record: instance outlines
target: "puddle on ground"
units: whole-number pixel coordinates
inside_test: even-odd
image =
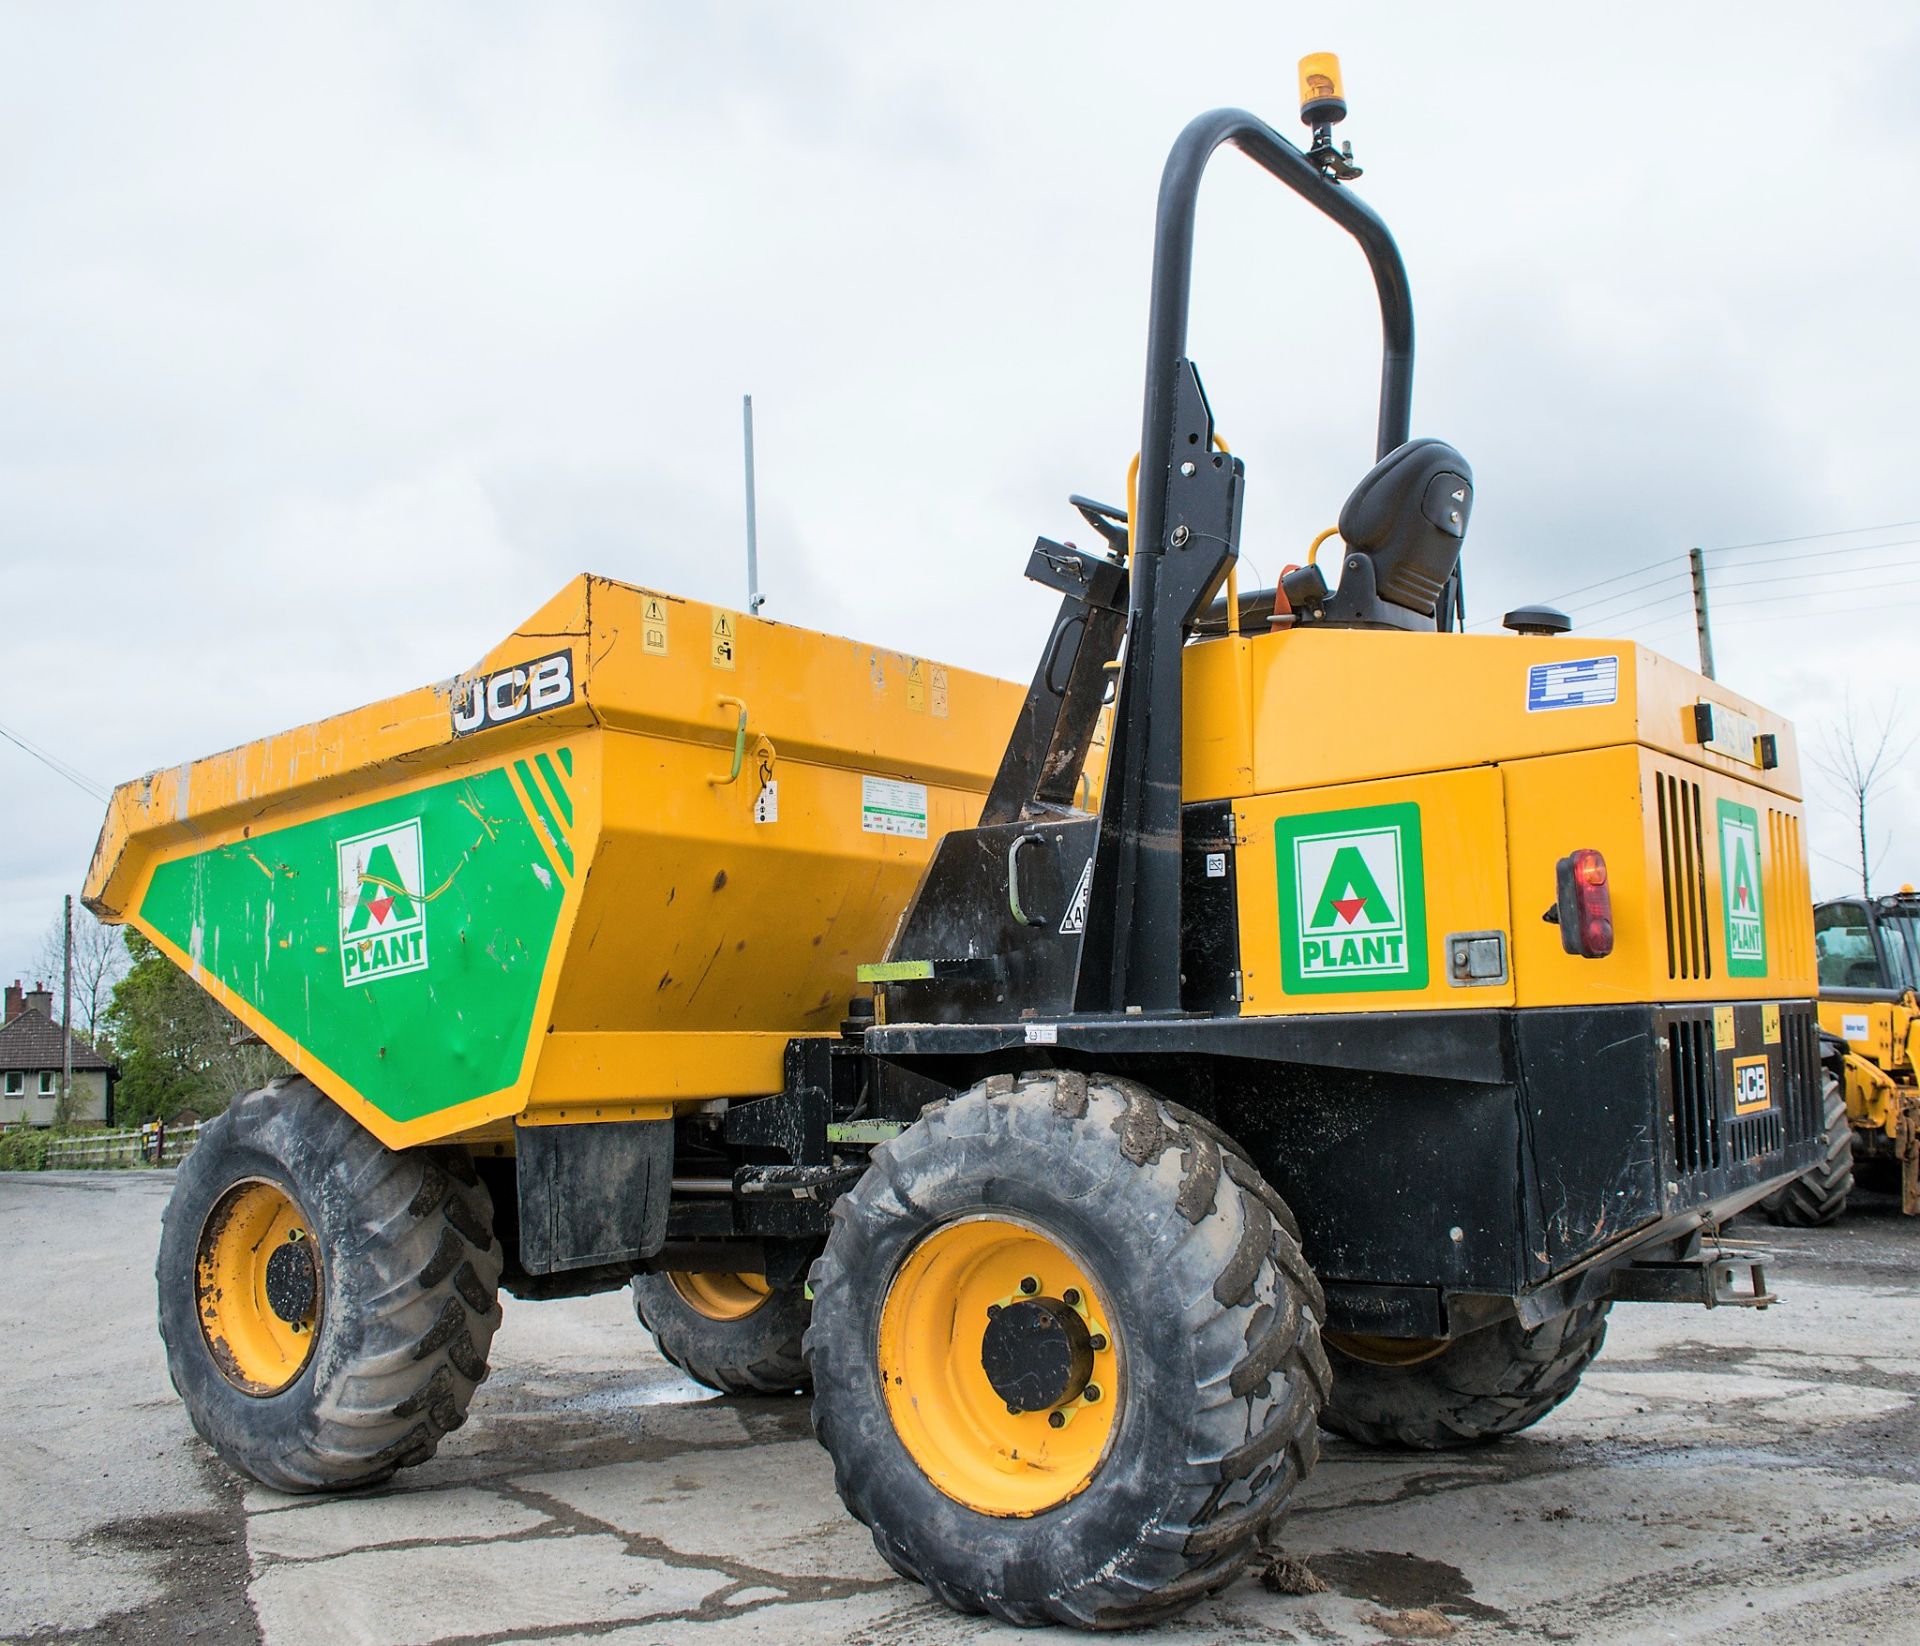
[[[1341,1549],[1311,1556],[1312,1571],[1346,1594],[1398,1611],[1432,1609],[1463,1618],[1505,1622],[1506,1613],[1472,1599],[1472,1585],[1458,1567],[1406,1553]]]

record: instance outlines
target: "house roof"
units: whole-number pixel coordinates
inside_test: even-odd
[[[0,1027],[0,1070],[56,1071],[63,1067],[63,1032],[59,1025],[36,1006],[28,1005]],[[116,1066],[97,1051],[84,1035],[77,1030],[73,1034],[72,1066],[77,1071],[113,1070]]]

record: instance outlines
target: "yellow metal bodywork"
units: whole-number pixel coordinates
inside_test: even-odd
[[[1686,1000],[1808,998],[1815,992],[1812,930],[1794,734],[1786,721],[1659,655],[1627,642],[1513,635],[1395,634],[1307,628],[1197,642],[1185,650],[1185,800],[1232,802],[1236,822],[1243,1012],[1253,1014],[1529,1007]],[[1281,976],[1275,823],[1320,811],[1417,804],[1425,835],[1428,963],[1425,986],[1389,992],[1289,993]],[[1725,905],[1709,821],[1690,870],[1677,862],[1663,875],[1661,782],[1688,786],[1709,819],[1720,799],[1750,807],[1757,816],[1767,947],[1765,975],[1729,976],[1720,952]],[[1615,932],[1614,953],[1598,960],[1567,954],[1547,913],[1555,904],[1557,859],[1590,846],[1607,858]],[[1533,665],[1613,657],[1618,691],[1612,704],[1529,712],[1527,681]],[[1693,706],[1705,700],[1744,715],[1773,740],[1778,762],[1768,770],[1701,745],[1694,732]],[[1455,987],[1446,966],[1449,933],[1503,932],[1511,943],[1505,982]],[[1704,903],[1674,896],[1683,872]]]
[[[1079,1259],[1037,1228],[1006,1219],[982,1216],[961,1219],[936,1228],[913,1248],[889,1285],[878,1330],[877,1365],[890,1417],[904,1446],[927,1477],[946,1495],[984,1514],[1005,1517],[1035,1516],[1083,1491],[1107,1453],[1125,1397],[1123,1357],[1110,1313]],[[1081,1314],[1096,1346],[1092,1377],[1082,1396],[1052,1411],[1011,1412],[988,1380],[980,1350],[990,1311],[1028,1295],[1063,1299]]]
[[[855,988],[854,965],[882,952],[939,836],[975,821],[1024,693],[1009,683],[899,653],[596,577],[578,577],[462,676],[123,785],[115,792],[87,881],[86,902],[103,918],[133,923],[248,1027],[394,1147],[455,1136],[506,1136],[501,1124],[665,1117],[681,1105],[779,1090],[788,1038],[834,1031]],[[395,1119],[139,913],[161,866],[369,803],[412,794],[475,773],[567,751],[572,815],[561,840],[544,824],[548,871],[565,893],[517,1076],[482,1097],[411,1119]],[[576,689],[569,705],[458,737],[451,726],[458,694],[497,671],[565,649]],[[925,785],[925,837],[863,828],[866,778]],[[526,815],[558,816],[544,777],[509,775]],[[767,783],[778,798],[775,821],[755,820]],[[744,758],[734,776],[733,757],[744,713]],[[475,810],[475,840],[490,823]]]
[[[197,1241],[195,1284],[199,1320],[212,1360],[228,1381],[247,1394],[264,1397],[280,1392],[298,1378],[312,1355],[318,1327],[319,1299],[325,1296],[317,1249],[309,1251],[319,1281],[314,1309],[300,1321],[283,1321],[268,1304],[267,1267],[274,1252],[289,1240],[311,1242],[309,1224],[293,1200],[278,1184],[251,1178],[235,1185],[215,1204]]]

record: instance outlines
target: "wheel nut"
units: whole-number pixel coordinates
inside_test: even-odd
[[[1083,1400],[1088,1404],[1097,1403],[1102,1397],[1101,1389],[1097,1384],[1089,1383],[1083,1392]]]
[[[989,1318],[996,1316],[1001,1312],[1001,1305],[997,1303],[988,1304],[986,1311]]]
[[[1048,1419],[1049,1426],[1056,1429],[1063,1427],[1066,1421],[1064,1413],[1057,1410],[1049,1414]]]
[[[1096,1333],[1091,1335],[1089,1342],[1091,1349],[1096,1352],[1100,1352],[1106,1350],[1108,1346],[1108,1340],[1104,1334]]]
[[[1026,1295],[1032,1295],[1038,1292],[1040,1284],[1036,1277],[1029,1276],[1020,1280],[1020,1291]]]
[[[1062,1300],[1070,1307],[1078,1307],[1081,1301],[1081,1293],[1075,1288],[1067,1288],[1062,1295]]]

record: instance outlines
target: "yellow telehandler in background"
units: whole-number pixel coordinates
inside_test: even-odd
[[[1829,1149],[1820,1163],[1766,1201],[1766,1214],[1776,1222],[1809,1227],[1833,1221],[1843,1211],[1853,1182],[1900,1193],[1905,1214],[1920,1214],[1920,930],[1920,896],[1910,884],[1891,896],[1840,898],[1818,903],[1814,910],[1820,1025],[1830,1056],[1844,1065],[1843,1103],[1829,1113]]]

